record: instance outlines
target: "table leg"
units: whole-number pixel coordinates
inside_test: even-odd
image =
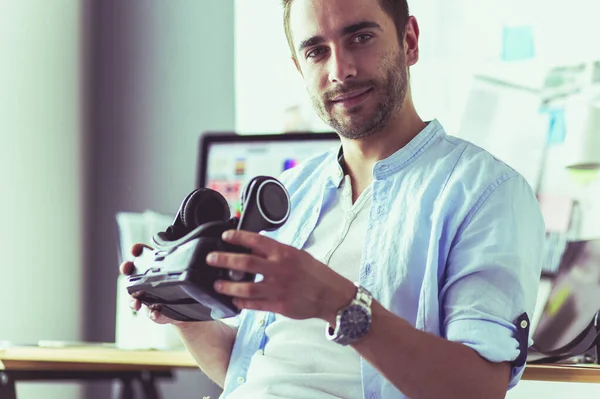
[[[135,396],[133,384],[133,380],[129,378],[123,378],[121,379],[122,383],[122,388],[120,396],[120,399],[135,399]]]
[[[0,372],[0,399],[17,399],[16,394],[15,381],[8,376],[5,372]]]
[[[118,394],[120,399],[136,399],[136,393],[135,385],[139,380],[142,390],[143,396],[147,399],[160,399],[155,383],[160,378],[172,378],[172,371],[110,371],[106,372],[102,371],[70,370],[50,370],[46,371],[34,370],[0,370],[0,399],[17,399],[15,385],[17,381],[52,381],[75,380],[109,380],[116,379],[122,381],[121,392]]]
[[[140,381],[144,395],[145,399],[159,399],[158,391],[155,384],[155,380],[152,374],[144,372],[140,377]]]

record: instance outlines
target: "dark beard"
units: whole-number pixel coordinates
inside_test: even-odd
[[[370,80],[365,82],[347,83],[344,86],[326,93],[321,97],[310,95],[315,109],[322,120],[338,132],[342,137],[350,139],[362,139],[370,136],[384,129],[393,113],[401,109],[407,90],[407,74],[403,52],[401,51],[400,56],[392,55],[385,56],[380,69],[386,77],[382,80]],[[333,98],[338,95],[370,86],[374,92],[369,95],[379,95],[379,100],[372,115],[367,119],[359,123],[354,124],[336,119],[327,111],[326,104]],[[363,109],[360,105],[354,112],[359,112]]]

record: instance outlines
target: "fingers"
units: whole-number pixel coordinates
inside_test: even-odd
[[[262,257],[267,257],[275,253],[282,244],[270,238],[261,235],[257,233],[239,230],[230,230],[225,232],[222,236],[223,240],[234,245],[238,245],[252,250],[253,253]]]
[[[160,305],[151,305],[147,310],[147,316],[153,321],[158,324],[176,324],[175,320],[163,315],[160,311]]]
[[[265,283],[243,282],[245,283],[225,281],[220,280],[215,283],[214,287],[216,291],[222,294],[231,296],[235,298],[252,299],[259,300],[268,298],[269,296],[273,296],[273,292],[272,287]]]
[[[153,321],[158,324],[176,324],[181,323],[163,315],[160,311],[161,305],[157,304],[154,304],[146,307],[147,316]],[[142,255],[144,249],[153,250],[153,248],[148,245],[141,243],[137,243],[131,246],[130,252],[133,256],[138,257]],[[133,261],[126,261],[120,264],[120,272],[125,275],[131,275],[135,270],[135,266]],[[141,292],[137,292],[132,294],[131,300],[129,305],[131,309],[137,312],[141,310],[142,306],[142,301],[135,296],[141,295]]]
[[[168,317],[163,315],[160,311],[160,305],[154,304],[146,308],[146,312],[148,317],[153,321],[158,324],[177,324],[178,322]],[[136,312],[140,311],[142,307],[142,303],[138,298],[132,297],[129,305],[131,309]]]
[[[135,268],[134,263],[130,261],[126,261],[122,263],[121,264],[119,268],[121,273],[125,275],[130,275],[134,272]]]
[[[247,272],[255,274],[258,273],[263,274],[268,273],[272,265],[266,260],[253,255],[221,252],[212,252],[207,256],[206,261],[209,266],[217,267]]]
[[[145,244],[141,243],[137,243],[131,246],[130,251],[133,256],[138,257],[142,254],[144,249],[154,250],[153,248]],[[135,270],[135,266],[133,262],[129,261],[125,261],[120,264],[119,269],[121,273],[125,275],[129,275],[133,274]]]
[[[137,312],[138,311],[141,309],[142,304],[140,300],[132,297],[132,298],[129,304],[130,308]]]
[[[145,248],[151,250],[153,250],[153,248],[145,244],[141,243],[137,243],[133,245],[132,246],[130,250],[131,254],[136,257],[141,255],[144,249]]]
[[[247,309],[252,310],[272,312],[281,314],[283,312],[279,303],[274,301],[257,299],[247,299],[233,298],[233,304],[240,309]]]

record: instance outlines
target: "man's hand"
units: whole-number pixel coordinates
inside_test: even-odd
[[[149,318],[158,324],[172,324],[181,327],[185,325],[185,322],[174,320],[163,315],[160,311],[161,305],[159,304],[155,304],[148,307],[147,314]],[[132,245],[130,252],[136,258],[142,255],[144,249],[153,250],[150,246],[140,243]],[[120,272],[125,275],[130,275],[134,273],[135,267],[134,262],[130,261],[125,261],[120,266]],[[142,308],[142,303],[137,297],[140,293],[131,294],[132,298],[129,305],[136,312]]]
[[[237,328],[232,327],[220,321],[186,322],[174,320],[163,315],[160,311],[160,304],[155,304],[148,307],[148,315],[156,324],[170,324],[174,325],[185,345],[205,374],[220,386],[224,388],[225,377],[237,331]],[[121,274],[130,275],[135,272],[135,264],[130,261],[125,261],[120,266]],[[134,244],[131,249],[131,254],[136,258],[140,256],[145,249],[153,250],[145,244]],[[134,294],[129,306],[137,312],[142,308],[142,303]]]
[[[220,293],[234,297],[234,303],[238,308],[242,308],[274,312],[293,319],[321,318],[329,322],[334,322],[338,311],[350,303],[356,292],[354,284],[314,258],[308,253],[256,233],[234,230],[223,233],[223,239],[227,242],[250,249],[253,254],[241,254],[214,252],[208,255],[207,263],[212,266],[263,275],[263,280],[259,282],[234,282],[222,280],[215,282],[215,290]]]

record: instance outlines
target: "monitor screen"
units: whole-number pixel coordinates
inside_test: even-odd
[[[200,143],[200,158],[197,183],[197,187],[206,187],[217,191],[225,197],[231,208],[232,216],[239,216],[240,210],[240,197],[242,189],[249,180],[258,175],[264,175],[278,178],[282,172],[299,164],[311,157],[340,146],[340,141],[338,135],[334,133],[292,133],[269,135],[260,135],[212,134],[202,135]]]

